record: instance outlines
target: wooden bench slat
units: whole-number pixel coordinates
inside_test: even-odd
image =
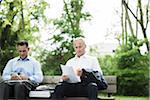
[[[106,90],[102,90],[101,92],[108,93],[116,93],[117,91],[117,86],[115,85],[108,85],[108,88]]]
[[[117,80],[116,76],[104,76],[108,84],[108,88],[107,89],[102,91],[102,92],[107,93],[116,93],[117,89],[116,82],[117,81],[116,78]],[[53,84],[53,85],[57,84],[60,80],[60,77],[62,76],[44,76],[44,78],[43,83],[48,84]]]
[[[44,83],[58,83],[60,80],[60,76],[44,76],[43,84]],[[106,80],[109,84],[116,84],[116,76],[104,76]]]
[[[59,82],[61,77],[59,76],[44,76],[43,83],[48,83],[53,84],[54,82],[54,84]]]
[[[115,76],[104,76],[104,77],[108,83],[109,84],[116,84],[117,82],[117,77]]]

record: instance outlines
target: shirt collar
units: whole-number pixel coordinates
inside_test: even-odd
[[[86,58],[87,54],[82,54],[84,55],[80,56],[80,58]],[[79,56],[78,58],[76,54],[75,57],[77,59],[79,59]]]
[[[30,60],[28,56],[22,59],[20,56],[17,61],[29,61]]]

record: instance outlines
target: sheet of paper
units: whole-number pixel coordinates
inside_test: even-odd
[[[68,75],[69,79],[68,82],[70,83],[74,83],[81,82],[81,81],[80,77],[76,75],[75,70],[74,71],[73,67],[69,66],[61,65],[61,68],[63,75]]]
[[[51,96],[51,92],[48,90],[45,90],[41,91],[30,91],[29,93],[29,97],[33,97],[38,98],[36,97],[43,98],[49,98]],[[41,98],[40,100],[42,100]]]

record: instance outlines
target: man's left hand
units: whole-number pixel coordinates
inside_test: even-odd
[[[76,69],[76,73],[78,76],[82,76],[82,69],[78,68]]]
[[[28,77],[24,75],[20,75],[21,79],[24,80],[28,80]]]

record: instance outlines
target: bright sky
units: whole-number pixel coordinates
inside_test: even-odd
[[[88,12],[92,15],[92,19],[91,21],[87,21],[81,24],[82,29],[85,36],[86,42],[90,45],[104,42],[110,42],[110,39],[110,38],[106,38],[105,35],[111,32],[112,32],[112,29],[111,31],[112,27],[114,32],[118,32],[118,29],[115,28],[116,25],[120,26],[119,19],[120,21],[119,14],[117,15],[116,11],[119,9],[120,5],[120,0],[88,0],[84,0],[85,4],[84,7],[84,11]],[[50,9],[48,9],[48,13],[49,18],[56,18],[60,17],[61,13],[63,9],[63,0],[47,0],[50,4]],[[116,40],[113,40],[113,42],[116,42]],[[115,38],[111,38],[111,39],[113,39]],[[112,43],[112,40],[111,41]]]
[[[121,24],[119,23],[117,23],[120,19],[116,12],[119,8],[120,4],[119,0],[87,0],[89,1],[84,0],[86,1],[85,4],[85,10],[90,12],[93,17],[91,21],[92,22],[87,22],[83,24],[83,28],[88,44],[92,44],[105,42],[109,42],[110,38],[109,38],[105,36],[107,35],[106,34],[110,33],[110,31],[117,31],[114,26],[119,25]],[[113,42],[115,42],[114,38],[112,38],[110,39],[113,39]],[[113,29],[113,30],[110,29],[114,28]]]

